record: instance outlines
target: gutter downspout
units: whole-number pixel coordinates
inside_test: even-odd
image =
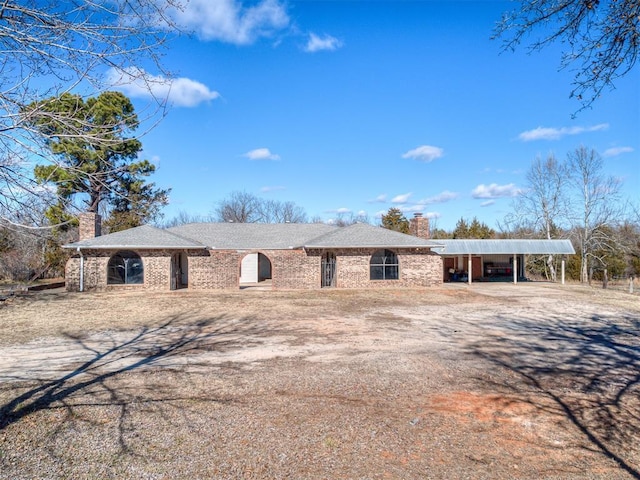
[[[82,292],[84,291],[84,257],[81,251],[80,247],[77,247],[77,251],[80,255],[80,260],[81,258],[80,265],[80,270],[79,287],[79,291]]]

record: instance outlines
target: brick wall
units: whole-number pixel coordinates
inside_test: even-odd
[[[316,256],[308,255],[302,250],[280,250],[268,251],[261,251],[271,260],[272,266],[272,283],[274,289],[312,289],[321,287],[321,256]]]
[[[430,239],[429,220],[428,218],[422,216],[422,213],[417,212],[414,213],[414,217],[410,219],[409,226],[409,233],[414,236],[416,236],[425,239]]]
[[[109,259],[115,252],[99,250],[83,250],[84,262],[84,291],[97,291],[131,289],[170,290],[171,260],[172,251],[166,250],[152,250],[136,251],[143,261],[144,279],[142,284],[122,285],[107,285],[107,270]],[[80,285],[80,272],[81,258],[77,253],[67,261],[65,272],[65,282],[67,291],[79,291]]]
[[[144,268],[144,287],[148,289],[157,290],[170,290],[171,262],[171,258],[172,252],[168,251],[146,251],[139,253],[142,259]],[[107,287],[110,289],[117,287],[115,285]]]
[[[83,282],[85,291],[102,290],[106,289],[106,277],[109,254],[101,251],[83,251],[84,261],[84,278]],[[65,271],[65,277],[66,289],[69,291],[79,291],[80,287],[80,271],[81,259],[79,255],[72,257],[67,261]]]
[[[442,284],[442,258],[428,249],[394,249],[399,258],[399,280],[370,280],[369,267],[371,256],[377,249],[336,249],[336,288],[371,288],[432,286]],[[85,291],[96,290],[136,289],[165,290],[171,289],[171,257],[174,252],[167,250],[138,251],[144,265],[144,283],[139,285],[107,285],[107,265],[112,253],[99,250],[84,250],[84,287]],[[195,250],[187,252],[188,260],[188,288],[196,290],[227,289],[239,288],[240,267],[242,258],[253,251],[238,252],[234,250],[220,251]],[[313,289],[321,287],[321,257],[325,250],[259,250],[270,260],[272,268],[272,288],[277,289]],[[80,283],[80,257],[76,254],[66,264],[66,280],[67,290],[78,291]]]
[[[211,289],[239,288],[239,284],[240,262],[243,255],[235,251],[203,251],[191,252],[188,256],[188,288],[198,289],[196,290]]]
[[[398,255],[399,269],[399,280],[370,280],[370,258],[377,249],[337,249],[332,251],[336,254],[336,288],[372,288],[433,286],[442,284],[442,258],[428,249],[391,249]],[[323,252],[311,250],[309,254],[320,258]],[[320,270],[320,263],[318,259],[318,273]]]

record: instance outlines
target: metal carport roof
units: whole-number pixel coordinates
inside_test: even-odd
[[[570,240],[566,239],[556,239],[552,240],[540,239],[437,239],[436,242],[443,244],[443,248],[434,247],[433,250],[441,255],[488,254],[576,254]]]

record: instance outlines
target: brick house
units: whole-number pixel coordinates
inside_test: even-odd
[[[417,213],[410,221],[411,236],[366,224],[356,224],[344,227],[321,224],[294,224],[195,223],[164,229],[147,225],[101,236],[99,215],[82,214],[80,220],[80,241],[63,246],[74,251],[66,266],[66,288],[70,291],[125,289],[171,290],[187,288],[196,290],[235,288],[248,284],[263,284],[275,289],[313,289],[327,287],[350,288],[423,287],[443,284],[443,263],[440,255],[431,249],[443,246],[429,239],[428,219]]]

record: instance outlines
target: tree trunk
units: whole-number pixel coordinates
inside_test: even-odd
[[[549,269],[549,273],[551,278],[551,280],[554,284],[557,280],[557,275],[554,263],[554,259],[553,255],[549,255],[547,259],[547,265]]]
[[[90,213],[99,214],[99,208],[102,195],[103,186],[96,180],[90,178],[89,204],[87,210]]]

